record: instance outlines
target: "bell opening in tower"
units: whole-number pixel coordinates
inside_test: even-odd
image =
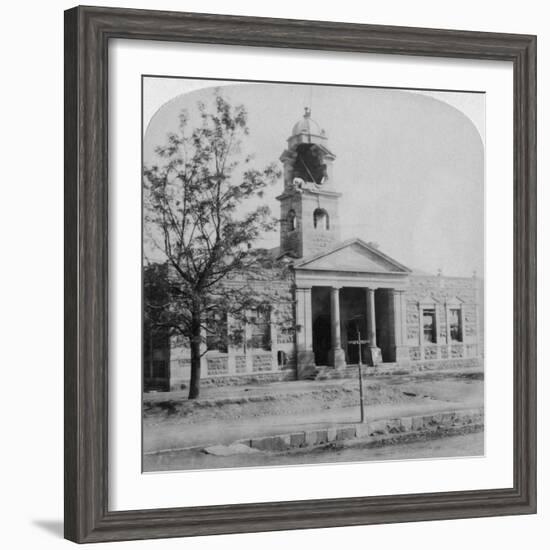
[[[315,183],[317,185],[321,185],[327,180],[327,168],[324,162],[323,153],[317,145],[309,143],[304,143],[297,146],[296,151],[296,160],[294,164],[293,177],[302,179],[307,182]]]

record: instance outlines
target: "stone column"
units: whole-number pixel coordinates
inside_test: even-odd
[[[421,359],[424,359],[424,344],[425,346],[424,338],[424,334],[423,313],[423,309],[419,302],[417,305],[418,309],[418,313],[419,335],[419,346],[421,350]]]
[[[440,308],[437,302],[434,305],[434,341],[433,343],[436,347],[436,358],[439,359],[441,358],[440,343],[441,338],[439,333],[440,331],[440,321],[441,323],[440,314]]]
[[[376,322],[374,288],[367,288],[366,291],[367,331],[367,338],[369,342],[368,346],[367,361],[372,366],[382,362],[381,350],[377,347],[376,336]]]
[[[366,303],[367,310],[367,338],[369,341],[369,346],[376,347],[376,325],[375,308],[374,293],[374,289],[370,288],[366,288],[367,304]]]
[[[246,322],[244,324],[244,345],[245,359],[246,373],[253,373],[253,359],[252,348],[250,344],[252,336],[252,327],[250,323]]]
[[[227,345],[227,362],[228,368],[227,372],[232,375],[236,373],[236,363],[235,365],[236,357],[236,351],[235,347],[230,338],[232,330],[235,324],[235,321],[232,316],[228,314],[226,323],[227,327],[228,342]]]
[[[394,333],[393,338],[394,352],[394,356],[393,360],[396,362],[408,362],[409,358],[408,348],[406,346],[406,311],[404,307],[404,291],[399,289],[392,289],[393,303],[393,327]]]
[[[446,335],[447,357],[451,359],[451,348],[452,340],[451,342],[450,323],[450,310],[449,305],[446,301],[445,305],[446,327]]]
[[[346,366],[344,351],[341,346],[341,334],[340,311],[340,305],[339,296],[340,288],[336,287],[331,287],[331,333],[332,347],[329,354],[329,362],[336,368],[341,368]]]
[[[475,305],[474,309],[475,319],[475,330],[476,328],[475,341],[476,346],[475,351],[475,357],[481,357],[484,352],[484,343],[481,337],[481,329],[480,308],[484,308],[484,304],[480,303],[481,299],[481,293],[483,282],[478,279],[475,270],[473,274],[474,295]],[[462,340],[464,341],[464,317],[461,313],[461,329],[463,332],[463,336]]]
[[[277,342],[278,334],[277,325],[275,321],[275,314],[272,308],[270,311],[270,334],[272,365],[272,370],[278,370],[277,353]]]
[[[306,378],[315,373],[315,363],[312,345],[312,330],[311,307],[311,287],[296,287],[296,337],[297,359],[297,375],[298,379]]]
[[[392,304],[393,310],[393,342],[396,347],[402,346],[402,319],[401,302],[401,298],[400,293],[403,291],[392,289],[392,296],[393,300]]]

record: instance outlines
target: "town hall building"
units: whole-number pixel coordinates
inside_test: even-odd
[[[275,308],[268,312],[259,312],[255,322],[244,327],[245,341],[237,346],[219,347],[205,339],[201,368],[201,378],[217,384],[264,380],[321,379],[356,375],[358,362],[368,365],[376,372],[400,372],[423,368],[442,369],[480,365],[483,354],[483,281],[475,276],[464,278],[419,274],[382,252],[377,245],[358,238],[341,241],[339,203],[341,195],[333,169],[336,156],[331,152],[326,134],[311,117],[310,109],[306,109],[304,116],[294,126],[280,159],[283,166],[284,187],[277,199],[280,204],[280,246],[271,252],[278,260],[290,265],[290,280],[272,281],[290,295],[293,330],[282,330],[275,321],[278,313]],[[144,358],[144,389],[174,390],[188,386],[190,373],[190,355],[184,342],[173,339],[164,346],[146,351]]]

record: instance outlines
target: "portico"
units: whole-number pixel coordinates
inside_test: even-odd
[[[409,270],[386,256],[370,245],[355,239],[295,264],[297,328],[298,365],[303,375],[307,375],[307,371],[319,366],[331,366],[338,369],[358,362],[360,345],[362,362],[370,365],[395,361],[402,343],[404,308],[403,294],[408,282]],[[357,334],[360,340],[357,344]]]

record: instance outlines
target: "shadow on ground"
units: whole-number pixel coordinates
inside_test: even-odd
[[[62,520],[33,520],[33,524],[49,534],[54,536],[57,538],[64,538],[64,524]]]

